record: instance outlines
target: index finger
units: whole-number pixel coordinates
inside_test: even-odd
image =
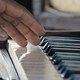
[[[39,35],[39,36],[44,34],[45,33],[44,29],[34,18],[29,11],[19,4],[13,1],[14,2],[11,1],[7,3],[7,8],[6,13],[13,17],[17,18],[17,19],[31,29],[35,34]]]

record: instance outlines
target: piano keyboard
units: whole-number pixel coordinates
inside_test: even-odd
[[[8,40],[8,44],[6,49],[0,49],[0,65],[1,63],[3,67],[1,71],[3,72],[1,73],[0,71],[0,80],[80,80],[80,38],[78,37],[64,37],[56,35],[56,36],[52,34],[51,35],[42,37],[41,38],[40,46],[34,46],[29,43],[28,44],[25,48],[19,46],[12,40]],[[0,67],[1,69],[1,64]],[[5,73],[4,71],[5,69]],[[2,75],[3,74],[5,75]]]
[[[62,79],[63,80],[80,80],[80,38],[78,37],[68,37],[54,36],[45,36],[41,38],[41,42],[40,44],[46,56],[47,55],[49,59],[49,60],[51,63],[55,68],[60,75],[60,76]]]
[[[26,48],[23,48],[17,45],[13,40],[10,40],[8,41],[10,49],[9,47],[8,49],[9,53],[12,58],[13,61],[15,62],[13,63],[17,65],[16,66],[17,71],[18,71],[22,72],[20,70],[20,66],[17,64],[16,64],[15,60],[16,62],[16,59],[13,59],[14,58],[12,54],[15,54],[17,59],[18,59],[23,69],[25,74],[27,74],[24,76],[28,78],[26,79],[22,79],[22,78],[19,80],[62,80],[62,79],[58,73],[55,69],[54,65],[53,67],[52,65],[50,61],[49,61],[47,56],[45,55],[40,46],[34,46],[29,43]],[[22,75],[19,74],[18,72],[19,75],[20,76]]]

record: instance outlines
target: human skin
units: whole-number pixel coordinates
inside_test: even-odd
[[[45,34],[45,30],[44,29],[36,20],[27,9],[13,0],[0,0],[0,29],[1,33],[0,31],[1,40],[4,40],[8,38],[8,35],[14,40],[21,46],[23,46],[23,47],[27,45],[27,40],[34,45],[38,45],[40,41],[39,38],[39,36],[41,36]]]

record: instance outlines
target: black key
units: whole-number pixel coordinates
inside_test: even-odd
[[[73,49],[80,49],[80,44],[70,43],[69,45],[68,43],[66,44],[66,43],[60,43],[59,44],[57,43],[57,44],[54,43],[54,44],[50,44],[47,42],[47,44],[44,45],[45,46],[44,50],[47,50],[48,49],[49,50],[52,47],[52,48],[73,48]],[[48,48],[47,48],[47,45],[48,45]],[[47,48],[47,49],[46,48]],[[47,52],[47,51],[46,52]]]
[[[50,43],[52,42],[45,42],[44,46],[42,46],[44,51],[47,47],[48,44],[50,47],[57,48],[79,48],[80,50],[80,43],[67,43],[55,42]]]
[[[48,40],[46,38],[42,38],[40,44],[40,46],[44,46],[46,42],[45,40]]]
[[[73,65],[74,64],[75,65],[80,64],[80,61],[71,60],[73,61],[69,60],[62,60],[57,67],[57,70],[60,70],[65,64],[69,65],[67,64],[71,65],[69,64]]]
[[[70,60],[73,61],[71,60],[80,61],[80,56],[57,56],[52,62],[52,64],[59,65],[59,63],[63,60]]]
[[[2,78],[0,78],[0,80],[5,80]]]
[[[72,68],[68,67],[70,68],[67,67],[63,73],[62,72],[61,77],[65,78],[69,78],[72,74],[80,74],[80,68]]]
[[[50,49],[47,53],[46,52],[47,56],[52,57],[52,55],[56,52],[67,52],[76,53],[80,53],[80,49],[76,49],[64,48],[50,48]]]
[[[49,45],[53,44],[58,45],[56,44],[60,45],[64,45],[69,46],[74,45],[72,46],[78,46],[76,45],[80,46],[80,44],[77,43],[80,43],[80,41],[78,40],[74,40],[74,37],[72,41],[72,39],[65,38],[61,39],[55,39],[55,37],[50,39],[49,38],[47,39],[44,37],[41,42],[40,44],[43,46],[47,43],[51,44]],[[51,41],[51,39],[52,39],[52,40]],[[77,44],[75,44],[75,43],[76,43]],[[73,43],[74,43],[74,44],[73,44]]]
[[[80,49],[80,44],[73,44],[75,45],[69,44],[50,44],[47,42],[43,47],[44,52],[47,53],[48,53],[48,51],[52,48],[67,48],[76,49]]]
[[[49,59],[52,61],[57,57],[60,56],[80,56],[80,53],[75,53],[63,52],[54,52],[56,53],[52,56],[53,57]]]
[[[58,43],[56,42],[61,43],[80,43],[80,40],[76,38],[72,38],[62,37],[58,37],[52,36],[54,37],[42,37],[41,39],[40,46],[44,46],[46,42],[50,43],[51,44]]]
[[[80,38],[74,37],[70,38],[72,37],[64,37],[54,36],[51,36],[47,37],[43,37],[46,39],[45,42],[52,42],[50,43],[55,42],[59,42],[72,43],[80,43]]]
[[[80,74],[73,74],[67,79],[65,80],[80,80]]]
[[[47,41],[44,46],[42,48],[45,52],[47,51],[45,51],[49,44]]]
[[[73,68],[77,69],[80,68],[80,64],[75,64],[77,65],[73,64],[64,64],[60,70],[59,69],[59,73],[61,73],[65,72],[67,68]]]
[[[44,36],[41,36],[40,39],[41,42],[44,38]]]

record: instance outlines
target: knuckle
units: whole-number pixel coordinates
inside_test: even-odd
[[[14,20],[9,23],[13,24],[16,28],[20,23],[18,20]]]
[[[6,22],[0,25],[3,29],[7,29],[8,25],[7,27],[8,23]]]
[[[20,22],[21,21],[24,19],[24,14],[23,14],[17,18]]]
[[[35,22],[34,20],[32,23],[27,26],[32,27],[33,27],[33,26]]]
[[[28,31],[24,32],[23,33],[24,36],[26,36],[30,33],[29,29]]]

